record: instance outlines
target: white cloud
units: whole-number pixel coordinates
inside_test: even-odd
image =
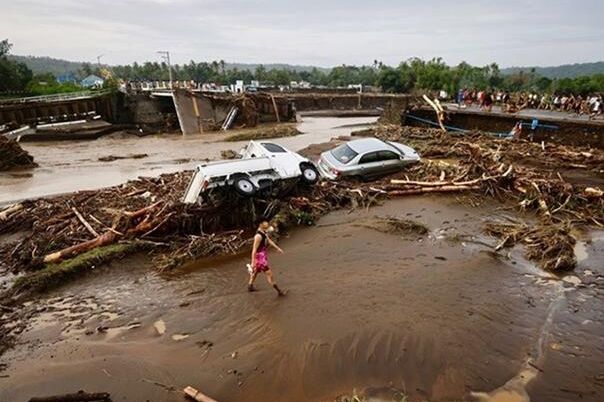
[[[391,64],[413,56],[426,58],[440,56],[452,64],[465,60],[474,64],[485,64],[495,61],[503,65],[541,65],[600,60],[604,52],[604,29],[600,20],[604,11],[604,2],[592,0],[583,0],[581,6],[566,0],[547,0],[491,2],[475,0],[436,0],[419,2],[388,0],[360,1],[307,0],[292,4],[274,0],[249,1],[191,0],[53,0],[0,0],[3,15],[0,36],[12,40],[15,54],[31,54],[92,61],[101,53],[106,63],[127,63],[158,58],[156,49],[170,49],[175,61],[224,59],[235,62],[279,62],[326,65],[371,63],[375,58]]]

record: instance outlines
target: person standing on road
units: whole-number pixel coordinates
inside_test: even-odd
[[[248,285],[248,291],[252,292],[256,290],[253,284],[257,276],[261,272],[265,274],[268,282],[277,292],[279,296],[284,296],[285,292],[280,289],[276,283],[274,278],[274,274],[269,265],[268,260],[268,250],[269,246],[275,248],[278,252],[283,253],[283,250],[272,241],[269,237],[269,233],[272,228],[267,219],[262,219],[259,224],[257,231],[254,237],[251,258],[251,270]]]
[[[484,110],[488,111],[486,112],[491,112],[493,107],[493,97],[491,93],[492,92],[486,91],[483,97],[483,102]]]
[[[603,97],[600,96],[596,97],[592,104],[590,119],[594,119],[598,117],[598,116],[602,114],[602,107],[603,109],[602,102],[602,98]]]
[[[461,108],[463,103],[464,103],[464,94],[466,93],[466,89],[465,88],[463,89],[459,89],[458,93],[457,94],[457,100],[456,98],[458,108]]]

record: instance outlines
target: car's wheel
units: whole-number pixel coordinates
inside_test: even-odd
[[[302,175],[301,177],[304,182],[308,184],[314,184],[318,181],[320,176],[318,171],[315,167],[311,165],[306,164],[301,166],[301,171]]]
[[[256,188],[249,178],[244,176],[239,176],[234,179],[233,184],[236,192],[241,195],[248,197],[253,196],[256,192]]]

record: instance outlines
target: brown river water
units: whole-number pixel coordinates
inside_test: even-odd
[[[423,196],[392,200],[370,210],[338,211],[325,216],[315,227],[295,229],[279,242],[286,254],[270,254],[279,285],[290,291],[285,298],[278,298],[261,277],[258,281],[259,292],[247,293],[247,254],[196,262],[168,274],[157,274],[147,256],[138,256],[99,267],[70,285],[54,290],[27,304],[28,327],[17,340],[16,346],[0,358],[0,402],[25,402],[30,398],[86,390],[90,392],[110,392],[114,401],[184,401],[180,390],[189,384],[221,402],[333,401],[337,396],[364,390],[376,400],[388,401],[393,389],[403,391],[410,401],[454,401],[471,400],[501,402],[604,400],[604,231],[587,234],[577,243],[578,268],[563,279],[552,277],[525,260],[521,246],[497,255],[491,251],[495,240],[481,234],[485,219],[508,219],[510,211],[487,203],[477,206],[463,198]],[[153,137],[141,140],[106,139],[107,144],[97,150],[93,143],[79,144],[81,154],[69,153],[69,145],[27,144],[43,167],[28,178],[0,178],[0,188],[10,188],[13,199],[74,190],[76,186],[112,185],[135,176],[192,167],[194,162],[177,163],[168,143],[189,158],[210,157],[233,144]],[[279,141],[295,149],[347,133],[352,129],[334,126],[367,123],[367,119],[312,119],[300,124],[306,135]],[[358,225],[358,221],[376,216],[410,219],[427,225],[430,234],[402,236],[378,232]],[[100,155],[148,152],[150,158],[102,163],[94,161]],[[46,156],[49,166],[43,162],[44,149],[55,152]],[[37,188],[45,180],[53,180],[47,187]],[[89,179],[74,184],[74,176]],[[88,159],[81,166],[74,158]]]

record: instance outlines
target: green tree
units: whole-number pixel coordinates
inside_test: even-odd
[[[1,41],[0,42],[0,92],[19,91],[23,91],[33,75],[31,70],[23,63],[16,62],[7,58],[13,45],[6,39]]]
[[[380,71],[378,75],[376,83],[381,87],[384,92],[392,93],[405,92],[405,89],[401,80],[401,76],[400,72],[396,69],[389,67],[383,67]]]

